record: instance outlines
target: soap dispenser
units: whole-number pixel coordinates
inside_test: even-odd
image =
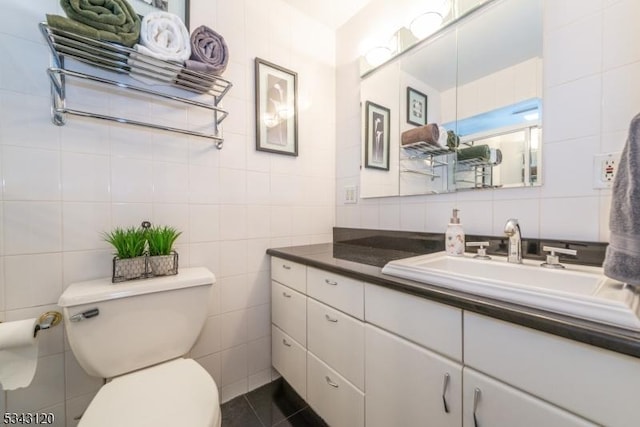
[[[453,209],[453,213],[447,228],[445,235],[445,249],[447,254],[453,256],[463,256],[465,248],[465,235],[458,216],[459,209]]]

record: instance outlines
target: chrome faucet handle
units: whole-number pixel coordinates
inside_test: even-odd
[[[468,247],[478,247],[477,253],[474,257],[474,258],[479,259],[485,259],[487,260],[492,258],[486,254],[486,246],[489,246],[490,243],[486,241],[481,241],[483,242],[467,242],[466,245]]]
[[[576,250],[561,248],[547,246],[543,246],[543,252],[551,252],[546,257],[546,262],[542,263],[541,262],[541,266],[547,268],[564,268],[566,267],[559,262],[559,256],[555,254],[555,252],[574,256],[578,254]]]

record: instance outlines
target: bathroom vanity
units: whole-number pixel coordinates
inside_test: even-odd
[[[438,426],[624,426],[637,425],[639,417],[635,408],[640,389],[640,332],[557,314],[516,304],[383,274],[380,267],[390,260],[404,257],[400,250],[333,244],[323,244],[267,250],[271,256],[272,292],[272,364],[294,388],[327,423],[333,426],[433,425]]]

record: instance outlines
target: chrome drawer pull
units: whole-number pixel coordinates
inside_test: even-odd
[[[283,338],[282,341],[285,346],[290,347],[291,347],[291,344],[286,341],[287,340]]]
[[[326,383],[335,388],[337,388],[339,387],[339,385],[335,383],[327,376],[325,376]]]
[[[292,296],[291,294],[287,294],[284,290],[282,293],[283,296],[287,298],[291,298]]]
[[[335,281],[332,281],[328,279],[325,279],[325,283],[329,285],[335,286],[339,284]]]
[[[338,319],[331,318],[328,314],[325,314],[325,316],[326,320],[330,322],[337,323],[338,321]]]
[[[282,267],[287,270],[291,270],[291,266],[283,264]]]
[[[473,405],[473,413],[474,427],[479,427],[479,425],[477,419],[477,409],[478,403],[480,399],[481,391],[479,388],[475,388],[474,392]]]
[[[442,393],[442,397],[444,408],[445,413],[449,413],[450,412],[446,398],[446,391],[447,391],[450,380],[450,375],[449,373],[445,373]]]

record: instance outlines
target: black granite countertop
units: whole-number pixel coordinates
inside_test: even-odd
[[[268,254],[370,283],[390,288],[477,313],[617,352],[640,358],[640,332],[588,321],[529,307],[479,296],[382,274],[380,269],[389,261],[443,250],[443,245],[439,244],[439,239],[424,239],[416,240],[415,245],[395,245],[384,242],[383,248],[371,246],[372,242],[363,245],[361,241],[346,240],[351,243],[332,243],[268,249]]]

